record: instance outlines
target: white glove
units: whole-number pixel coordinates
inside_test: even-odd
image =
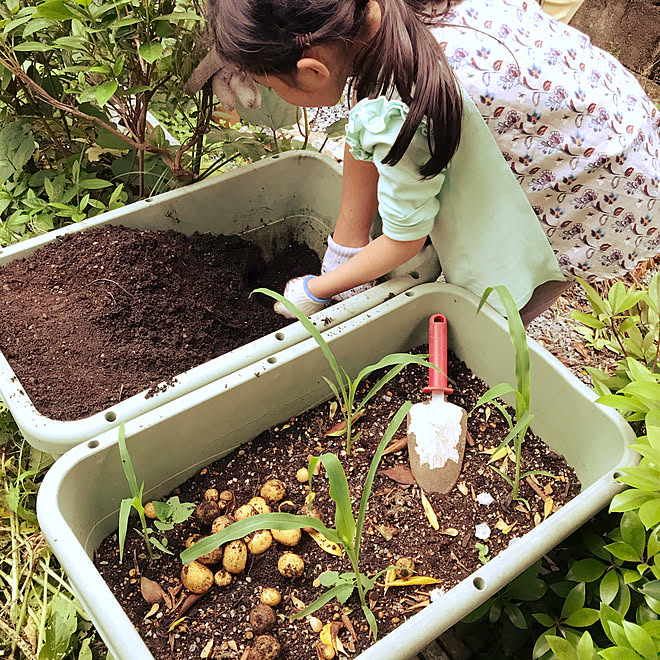
[[[292,279],[286,285],[283,296],[291,302],[304,314],[308,316],[322,309],[332,301],[329,299],[321,299],[314,296],[308,289],[308,281],[317,276],[311,275],[307,275]],[[274,305],[275,312],[287,318],[291,319],[296,318],[281,302],[277,301]]]
[[[347,262],[356,254],[364,248],[360,247],[355,248],[342,246],[336,243],[330,234],[328,237],[328,246],[322,262],[321,275],[333,270]],[[333,296],[333,300],[340,301],[345,300],[357,294],[364,292],[375,285],[376,281],[374,280]],[[371,242],[371,237],[368,242]]]
[[[244,106],[248,108],[258,108],[261,103],[261,96],[256,84],[250,75],[242,71],[235,65],[221,58],[214,47],[197,66],[184,86],[184,91],[189,94],[196,94],[210,78],[214,93],[224,110],[230,112],[234,110],[236,98]]]

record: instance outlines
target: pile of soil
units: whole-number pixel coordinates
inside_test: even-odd
[[[62,237],[23,259],[13,261],[0,269],[0,347],[33,404],[44,416],[59,420],[75,420],[103,410],[124,399],[165,382],[170,383],[179,374],[291,323],[273,311],[273,300],[263,295],[249,296],[254,287],[266,287],[281,293],[288,278],[320,271],[320,259],[310,247],[291,241],[270,264],[265,262],[258,246],[239,237],[196,233],[190,237],[174,231],[153,231],[106,225]]]
[[[433,584],[383,588],[383,575],[368,597],[381,637],[429,604],[433,589],[449,590],[581,491],[576,473],[538,438],[529,432],[522,453],[522,470],[544,470],[554,477],[538,476],[522,482],[520,495],[527,503],[512,500],[511,487],[488,465],[492,453],[509,431],[501,413],[492,406],[480,406],[468,419],[469,440],[458,486],[445,496],[427,494],[438,521],[436,530],[425,513],[420,492],[409,469],[406,448],[384,455],[375,480],[368,507],[360,556],[361,572],[372,576],[404,557],[414,560],[417,574],[438,580]],[[292,620],[288,617],[320,596],[325,590],[316,580],[324,571],[351,571],[349,560],[324,552],[306,532],[294,548],[275,543],[266,553],[249,557],[245,572],[235,576],[230,587],[215,587],[197,600],[182,589],[180,555],[190,534],[208,535],[211,531],[192,517],[167,532],[156,533],[174,554],[149,561],[142,538],[129,529],[123,564],[119,562],[117,534],[109,536],[97,551],[94,562],[156,659],[190,660],[203,657],[241,660],[260,632],[249,623],[249,614],[259,602],[261,589],[272,586],[282,593],[276,625],[270,632],[281,644],[280,660],[318,660],[319,636],[309,619]],[[429,397],[421,389],[428,381],[428,370],[416,365],[407,367],[373,399],[354,430],[362,432],[350,455],[345,454],[345,438],[326,434],[342,419],[331,401],[264,432],[247,445],[202,470],[174,491],[182,502],[200,503],[207,488],[232,491],[237,507],[250,501],[270,477],[286,483],[285,510],[296,512],[305,503],[306,484],[298,482],[296,472],[307,465],[309,456],[332,452],[339,456],[347,476],[355,516],[372,456],[392,416],[406,400],[417,402]],[[333,599],[314,614],[324,625],[334,621],[341,642],[351,658],[372,644],[368,626],[355,594],[343,606]],[[488,387],[450,352],[448,363],[449,377],[458,385],[449,400],[469,411]],[[326,526],[334,527],[334,504],[328,494],[328,481],[323,470],[314,480],[315,504],[323,513]],[[284,578],[278,571],[277,562],[283,551],[293,551],[305,560],[305,573],[297,579]],[[141,594],[141,577],[157,582],[168,595],[155,612]],[[490,463],[512,478],[515,468],[510,456]],[[382,374],[375,374],[356,397],[358,402]],[[405,422],[394,437],[405,438]]]

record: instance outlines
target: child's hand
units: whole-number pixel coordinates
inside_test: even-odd
[[[314,278],[314,275],[306,275],[306,276],[295,278],[288,282],[282,295],[291,302],[304,314],[308,316],[322,309],[331,302],[329,299],[321,299],[314,296],[309,291],[307,284],[308,280]],[[275,312],[287,318],[291,319],[296,318],[283,304],[278,301],[274,306]]]
[[[322,262],[321,274],[325,274],[334,270],[348,261],[363,249],[363,247],[348,247],[337,244],[331,235],[328,238],[328,246]],[[357,294],[364,292],[375,285],[377,281],[373,280],[344,292],[334,295],[333,299],[339,301],[345,300]],[[371,242],[371,237],[368,242]]]
[[[184,91],[189,94],[196,94],[210,78],[213,91],[225,111],[230,112],[235,109],[236,97],[244,107],[257,108],[261,103],[261,97],[255,82],[250,75],[240,70],[234,65],[221,58],[215,49],[212,49],[198,65],[184,86]]]

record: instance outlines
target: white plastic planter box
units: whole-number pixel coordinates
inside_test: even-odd
[[[297,151],[274,156],[259,162],[181,189],[138,202],[94,218],[0,250],[0,265],[28,256],[37,249],[63,235],[107,223],[154,230],[173,230],[187,234],[198,232],[241,235],[261,247],[267,260],[292,238],[308,245],[322,257],[327,235],[332,232],[339,208],[341,192],[341,168],[334,160],[312,152]],[[31,445],[57,456],[79,443],[247,365],[303,340],[308,334],[298,322],[207,362],[176,377],[176,383],[149,397],[143,392],[83,419],[72,421],[53,420],[37,411],[6,359],[0,352],[0,398],[6,403],[25,438]],[[391,273],[385,283],[319,313],[319,327],[329,328],[417,284],[437,279],[440,271],[436,253],[429,245],[417,257]]]
[[[533,429],[554,451],[564,455],[582,482],[583,491],[573,500],[466,579],[359,656],[360,660],[400,660],[410,657],[493,594],[606,505],[623,486],[612,478],[620,467],[636,464],[636,453],[627,448],[635,435],[617,411],[594,403],[595,394],[535,342],[530,339]],[[203,467],[272,426],[331,398],[323,377],[332,375],[313,338],[307,340],[180,398],[126,424],[126,439],[139,481],[145,480],[145,501],[163,497]],[[71,450],[50,469],[40,490],[36,509],[42,530],[99,632],[117,660],[149,660],[152,656],[89,558],[103,539],[117,528],[119,502],[129,494],[122,470],[115,429]],[[392,352],[404,351],[428,341],[428,317],[440,311],[448,317],[449,346],[473,372],[492,386],[502,382],[515,382],[513,350],[505,320],[488,305],[476,316],[477,299],[466,291],[450,285],[436,283],[420,285],[328,331],[325,336],[340,363],[354,376],[360,368]]]

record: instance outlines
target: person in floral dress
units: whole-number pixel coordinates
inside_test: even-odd
[[[660,206],[658,200],[660,172],[660,113],[632,74],[611,55],[592,45],[588,36],[548,16],[534,0],[464,0],[450,3],[434,32],[459,80],[477,106],[538,217],[564,274],[588,279],[620,277],[660,251]]]

